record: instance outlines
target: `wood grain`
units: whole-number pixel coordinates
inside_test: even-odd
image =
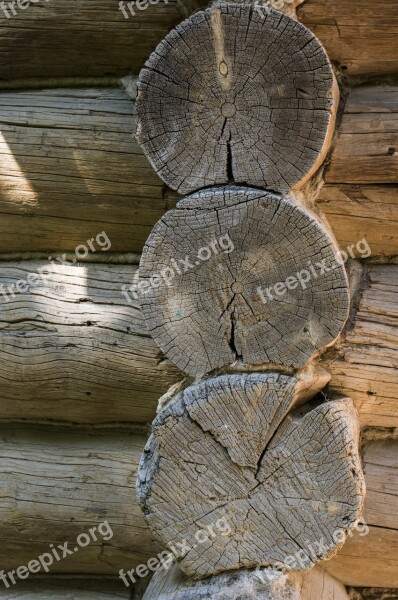
[[[398,73],[398,16],[395,2],[390,0],[332,0],[308,0],[297,8],[298,18],[310,28],[324,45],[331,60],[346,74],[350,76],[362,76],[367,75],[376,76]]]
[[[57,0],[53,2],[44,0],[29,5],[28,10],[16,9],[18,14],[7,19],[3,11],[0,11],[0,79],[5,80],[31,78],[84,77],[137,74],[147,58],[157,44],[175,24],[181,20],[179,7],[175,0],[141,3],[141,9],[135,8],[135,14],[131,15],[126,7],[129,18],[126,19],[120,9],[118,0],[98,0],[94,3],[89,0],[80,0],[78,6],[74,0]]]
[[[157,554],[135,496],[134,488],[138,464],[146,438],[128,430],[113,428],[98,430],[73,427],[63,428],[35,425],[7,425],[1,426],[0,435],[1,476],[3,484],[0,500],[0,535],[2,542],[0,550],[0,563],[6,572],[26,564],[45,552],[51,551],[50,544],[61,545],[67,541],[71,554],[59,561],[50,566],[50,573],[99,574],[117,575],[120,568],[131,568]],[[108,528],[104,526],[102,536],[97,532],[97,539],[84,547],[77,547],[77,537],[104,522],[108,522],[114,536],[109,537]]]
[[[0,263],[0,298],[0,382],[0,419],[43,418],[91,423],[123,421],[150,422],[153,418],[158,399],[170,386],[183,377],[160,353],[146,331],[136,300],[130,293],[130,304],[122,292],[122,285],[128,288],[137,274],[137,267],[129,265],[70,264],[66,265],[41,261]],[[7,289],[21,281],[25,292],[20,292],[14,287],[14,299]],[[24,285],[31,273],[36,276],[36,285]],[[37,274],[48,269],[48,275],[40,279]]]
[[[115,89],[59,89],[53,90],[0,94],[0,252],[71,250],[105,229],[112,242],[112,251],[140,251],[154,224],[168,208],[163,192],[163,185],[147,162],[134,138],[135,122],[133,115],[133,104],[124,91]]]
[[[192,375],[202,374],[229,365],[263,365],[268,369],[283,367],[302,368],[315,353],[332,344],[341,331],[348,316],[349,298],[345,269],[336,257],[337,249],[334,242],[315,216],[289,199],[248,187],[229,186],[224,188],[210,188],[191,195],[180,201],[176,209],[167,213],[155,227],[146,244],[140,263],[140,302],[147,327],[159,347],[179,368]],[[167,282],[159,276],[167,272]]]
[[[262,566],[284,567],[289,570],[305,570],[336,552],[361,515],[363,507],[364,487],[358,451],[358,434],[357,417],[351,401],[347,398],[314,406],[308,405],[287,414],[293,403],[294,380],[283,376],[252,374],[241,376],[224,376],[187,389],[173,399],[153,423],[153,433],[146,446],[140,466],[137,488],[146,519],[155,537],[164,545],[170,543],[176,546],[183,538],[187,543],[187,550],[180,558],[181,569],[195,579],[217,574],[223,571]],[[308,548],[322,538],[325,542],[323,549],[310,553]],[[212,535],[198,536],[198,530],[206,530],[212,526]],[[306,555],[301,562],[297,560],[297,552]]]
[[[216,5],[196,14],[178,26],[162,41],[146,63],[138,82],[137,114],[138,120],[137,138],[149,160],[160,177],[173,189],[185,194],[210,186],[234,182],[284,193],[305,181],[322,164],[331,141],[338,101],[338,90],[330,63],[322,47],[310,31],[297,22],[275,10],[232,3]]]
[[[140,252],[155,223],[178,201],[179,195],[166,189],[147,161],[133,136],[135,129],[134,104],[123,91],[108,88],[99,90],[71,89],[0,93],[0,252],[8,252],[73,250],[78,245],[105,230],[112,241],[112,252]],[[325,213],[342,249],[365,237],[370,241],[374,258],[397,255],[395,228],[398,220],[397,197],[398,186],[378,184],[368,184],[368,169],[355,166],[357,158],[353,147],[363,134],[359,131],[337,139],[331,167],[334,177],[344,183],[327,184],[321,192],[318,207]],[[371,123],[380,131],[387,130],[396,114],[397,87],[382,88],[365,86],[352,90],[350,118],[361,119],[365,125]],[[376,154],[378,164],[384,160],[389,180],[395,177],[391,162],[395,157],[388,154],[376,131],[371,136],[377,146]],[[352,166],[358,174],[359,183],[344,184],[347,171]],[[334,156],[339,157],[341,144],[344,149],[343,153],[349,160],[338,160],[337,167],[333,166]]]
[[[339,130],[339,137],[332,153],[329,167],[326,172],[325,177],[326,183],[353,184],[398,184],[398,96],[396,86],[388,86],[384,85],[373,87],[367,86],[356,88],[349,94]]]
[[[385,427],[398,427],[398,375],[395,367],[398,363],[398,348],[396,332],[398,320],[398,266],[394,265],[371,266],[364,277],[362,295],[353,322],[344,334],[336,354],[325,356],[321,363],[323,367],[331,373],[330,389],[353,398],[357,408],[362,426]]]
[[[365,502],[365,518],[370,530],[368,535],[364,536],[356,534],[350,539],[332,560],[321,564],[327,571],[348,585],[366,587],[398,587],[398,439],[371,441],[364,448],[363,462],[367,491]]]

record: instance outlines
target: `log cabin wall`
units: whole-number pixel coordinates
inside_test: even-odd
[[[132,14],[126,5],[113,1],[42,0],[23,8],[0,7],[0,373],[1,536],[0,570],[12,571],[47,552],[50,544],[73,544],[78,535],[107,520],[114,536],[100,535],[77,554],[53,563],[45,578],[34,577],[0,589],[0,598],[126,598],[140,594],[139,586],[126,588],[118,577],[119,570],[135,568],[161,553],[143,519],[134,490],[139,460],[161,396],[192,381],[160,353],[145,327],[143,316],[129,287],[136,280],[140,253],[154,225],[181,198],[161,181],[150,166],[134,136],[136,80],[146,58],[171,28],[202,4],[170,1],[144,5]],[[396,336],[398,309],[398,4],[390,0],[307,0],[297,6],[297,17],[324,43],[340,85],[341,99],[335,136],[327,159],[305,189],[313,210],[326,219],[342,250],[348,252],[352,303],[350,318],[337,345],[323,354],[319,364],[332,375],[325,393],[332,397],[350,396],[357,408],[362,429],[362,453],[367,492],[364,514],[369,534],[354,533],[334,558],[321,564],[321,583],[333,599],[398,597],[398,575],[398,344]],[[301,583],[301,599],[322,600],[316,584]],[[181,583],[152,582],[166,593]]]

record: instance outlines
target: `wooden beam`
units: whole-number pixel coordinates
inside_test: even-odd
[[[112,251],[140,251],[153,226],[167,209],[162,183],[154,173],[135,140],[133,133],[136,127],[132,102],[124,91],[116,89],[56,90],[0,94],[0,252],[71,250],[105,229],[112,242]]]
[[[8,7],[9,19],[3,10],[0,11],[0,79],[79,77],[137,74],[152,51],[170,29],[181,20],[180,8],[175,0],[160,0],[156,2],[142,2],[132,6],[134,15],[128,10],[127,1],[123,2],[124,14],[120,8],[119,1],[109,0],[81,0],[77,8],[75,0],[58,0],[53,4],[42,1],[30,5],[28,10],[16,9],[16,16]],[[32,37],[34,37],[34,60],[32,53]]]
[[[348,585],[363,587],[398,587],[398,440],[371,441],[365,446],[363,459],[367,493],[365,503],[365,519],[371,531],[365,536],[355,534],[343,547],[335,557],[323,564],[324,568],[332,575]]]
[[[0,263],[0,294],[2,334],[0,338],[0,419],[43,418],[88,423],[124,421],[149,422],[153,419],[158,399],[172,385],[183,378],[176,368],[168,361],[164,359],[146,331],[138,305],[132,294],[123,295],[122,286],[129,287],[138,273],[135,265],[72,264],[63,266],[59,262],[39,261],[25,261],[17,263]],[[29,278],[36,283],[25,285]],[[17,284],[25,291],[17,292]]]
[[[129,570],[157,555],[161,550],[153,542],[135,495],[135,483],[139,462],[147,438],[132,428],[58,427],[48,425],[3,423],[0,428],[0,453],[1,477],[4,492],[0,496],[0,565],[7,571],[26,564],[45,552],[49,552],[49,546],[68,542],[68,549],[75,548],[77,536],[104,521],[108,522],[113,532],[112,539],[105,540],[102,536],[77,552],[51,564],[50,573],[99,574],[117,575],[120,569]],[[348,584],[360,586],[383,586],[398,587],[398,528],[397,491],[398,469],[396,458],[398,454],[398,441],[375,441],[365,447],[364,469],[368,488],[368,496],[365,503],[365,515],[370,525],[370,533],[364,536],[356,533],[346,543],[335,558],[321,563],[332,575]],[[310,600],[320,600],[316,595]]]
[[[352,76],[396,74],[398,70],[398,17],[395,3],[390,0],[335,0],[331,2],[327,0],[306,0],[306,2],[297,8],[298,18],[311,29],[324,45],[332,61],[346,74]]]
[[[183,374],[163,357],[147,333],[137,301],[128,290],[137,275],[137,267],[133,265],[105,265],[85,263],[81,265],[59,265],[49,277],[30,286],[28,291],[7,295],[8,303],[0,291],[3,333],[0,339],[0,419],[46,418],[84,423],[94,423],[118,421],[149,422],[154,418],[158,400],[170,387],[183,379]],[[362,283],[363,291],[358,310],[336,350],[327,353],[320,363],[331,375],[330,391],[353,398],[363,426],[398,427],[398,375],[393,366],[397,360],[398,350],[395,334],[398,316],[398,265],[379,265],[370,267]],[[47,261],[0,262],[0,285],[7,286],[26,281],[29,274],[53,265]],[[123,293],[121,286],[126,286],[127,298]]]
[[[44,553],[52,553],[50,544],[61,545],[66,542],[70,554],[63,558],[64,552],[60,550],[61,561],[54,558],[48,569],[50,573],[97,574],[117,575],[120,568],[129,569],[157,554],[158,550],[153,543],[137,501],[134,488],[138,465],[146,437],[128,429],[109,428],[101,430],[72,427],[63,428],[35,425],[7,425],[0,427],[0,454],[2,489],[0,500],[0,537],[2,541],[0,552],[0,567],[8,572],[37,558]],[[96,530],[96,541],[88,531],[106,521],[109,525]],[[91,541],[84,547],[88,540],[77,541],[80,534],[88,535]],[[40,573],[46,575],[42,567]]]
[[[0,93],[0,252],[8,252],[73,250],[78,245],[105,230],[112,241],[112,252],[140,251],[154,225],[180,197],[166,189],[147,161],[133,136],[135,130],[134,103],[121,89],[64,90]],[[388,131],[398,114],[397,86],[386,88],[357,88],[352,91],[346,119],[362,120],[362,127],[373,123],[374,133],[362,134],[360,126],[356,133],[346,133],[344,118],[342,133],[335,146],[326,185],[321,192],[318,207],[325,213],[342,248],[365,237],[372,243],[373,257],[397,255],[395,228],[398,221],[398,185],[383,186],[384,179],[397,181],[396,157],[388,154],[389,147],[395,147],[391,138],[386,147],[379,131]],[[364,134],[372,142],[376,157],[369,157],[366,148],[358,155],[358,144]],[[380,183],[369,183],[368,169],[363,167],[365,160],[370,173],[381,172],[372,166],[374,161],[386,176],[375,177]],[[355,184],[345,184],[347,169],[355,169]],[[390,136],[398,137],[398,132],[391,131]],[[340,158],[350,155],[350,160]],[[334,180],[329,182],[330,172]]]
[[[398,321],[398,266],[394,265],[372,266],[366,271],[362,284],[362,292],[357,311],[353,313],[353,319],[344,333],[341,342],[335,352],[327,353],[319,363],[331,373],[329,388],[337,393],[347,395],[353,399],[357,408],[362,426],[385,427],[398,427],[398,376],[396,366],[398,359],[398,346],[396,332]]]
[[[338,134],[338,138],[331,156],[330,164],[325,175],[326,183],[351,184],[396,184],[398,180],[398,97],[397,86],[384,86],[356,88],[351,91],[348,97]]]

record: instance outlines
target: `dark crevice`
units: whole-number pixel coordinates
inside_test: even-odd
[[[234,309],[231,315],[231,330],[229,344],[231,350],[236,360],[243,360],[243,356],[239,353],[236,347],[236,328],[235,309]]]
[[[227,163],[226,167],[227,171],[227,175],[228,183],[234,183],[233,166],[232,154],[231,141],[231,132],[230,135],[228,142],[227,140]]]

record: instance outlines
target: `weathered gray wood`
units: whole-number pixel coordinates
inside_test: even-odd
[[[150,582],[143,600],[283,600],[348,600],[348,595],[343,585],[317,567],[305,574],[293,574],[285,575],[273,569],[242,570],[211,577],[203,581],[191,581],[176,565],[166,572],[162,570],[156,573]]]
[[[137,275],[137,266],[131,265],[71,264],[63,265],[53,257],[53,261],[0,262],[0,419],[38,419],[43,418],[84,423],[128,421],[146,423],[152,421],[159,397],[183,377],[161,354],[147,333],[137,301],[128,290]],[[97,253],[106,254],[97,245]]]
[[[293,403],[295,380],[284,376],[252,374],[224,376],[187,389],[176,397],[159,415],[153,425],[153,433],[146,447],[140,465],[137,488],[147,521],[155,537],[164,544],[178,546],[183,540],[187,543],[180,560],[181,568],[192,578],[201,578],[228,570],[258,566],[274,566],[295,555],[294,563],[286,566],[298,570],[307,569],[318,561],[332,556],[343,543],[347,533],[354,525],[363,508],[364,484],[358,452],[358,430],[355,410],[349,398],[315,406],[309,405],[286,416]],[[309,543],[326,539],[325,548],[308,553]],[[296,553],[306,549],[306,559],[300,563]],[[334,535],[336,530],[341,530],[339,540]],[[208,536],[197,535],[203,529]]]
[[[348,315],[349,300],[345,270],[336,258],[337,248],[327,232],[311,213],[306,212],[291,200],[250,188],[228,187],[208,189],[190,196],[179,203],[177,209],[167,213],[156,226],[146,244],[140,264],[142,287],[139,298],[148,329],[163,352],[181,369],[191,374],[200,374],[237,362],[255,365],[303,367],[313,354],[333,342],[340,332]],[[299,283],[297,277],[305,270],[305,283]],[[163,273],[168,273],[168,280],[158,276]]]
[[[321,363],[323,367],[331,373],[330,389],[334,392],[346,395],[352,398],[357,408],[362,426],[379,427],[398,427],[398,373],[395,367],[398,363],[398,342],[397,338],[398,316],[398,266],[394,265],[372,266],[364,270],[358,307],[353,314],[353,320],[343,335],[339,344],[325,355]]]
[[[0,252],[73,251],[76,246],[105,230],[112,241],[112,252],[140,252],[154,225],[180,199],[177,193],[167,189],[147,161],[131,133],[135,129],[134,104],[122,90],[108,89],[70,89],[0,93],[1,162],[0,177]],[[398,255],[398,243],[395,231],[398,226],[398,186],[365,185],[378,162],[378,180],[383,183],[383,174],[398,183],[397,169],[390,167],[395,158],[386,152],[396,144],[385,146],[383,131],[393,136],[398,88],[393,86],[371,87],[365,86],[353,89],[348,107],[350,121],[355,118],[358,126],[336,140],[335,156],[338,164],[331,166],[336,180],[344,181],[347,173],[355,169],[357,184],[331,183],[322,188],[317,205],[327,216],[342,250],[366,236],[372,249],[372,256],[378,258]],[[365,134],[367,138],[366,148],[374,148],[373,157],[368,154],[366,167],[355,163],[364,157],[357,152],[359,141]],[[349,159],[339,160],[340,145],[344,146],[344,153]]]
[[[112,242],[112,251],[140,251],[154,224],[168,208],[163,185],[146,160],[132,133],[136,126],[133,113],[134,104],[122,89],[62,89],[0,93],[0,149],[2,159],[0,173],[0,252],[71,250],[105,229]]]
[[[30,424],[2,424],[0,430],[1,495],[0,500],[0,565],[7,572],[29,562],[45,552],[52,552],[50,544],[58,545],[68,542],[68,550],[73,552],[62,559],[63,551],[59,551],[61,560],[54,559],[49,568],[49,573],[96,574],[118,575],[119,569],[131,569],[158,553],[134,495],[134,486],[140,457],[147,438],[133,429],[112,427],[102,429],[70,427],[65,428]],[[89,529],[107,521],[112,532],[112,537],[105,525],[101,530],[103,535],[96,531],[96,538],[84,547],[78,547],[77,539],[80,534],[89,534]]]
[[[334,148],[331,156],[330,165],[325,174],[326,183],[361,184],[396,184],[398,179],[398,96],[396,86],[384,85],[375,87],[367,86],[355,89],[349,94],[339,130],[339,138]]]
[[[50,577],[42,580],[32,580],[20,581],[14,586],[10,586],[9,590],[2,584],[1,594],[0,596],[2,600],[108,600],[129,600],[131,592],[122,582],[109,579],[70,578]]]
[[[124,15],[117,0],[79,0],[78,10],[75,0],[57,0],[53,2],[44,0],[27,5],[22,3],[23,9],[16,2],[14,15],[9,2],[4,2],[9,19],[4,11],[0,10],[0,77],[1,81],[26,78],[98,77],[113,75],[121,76],[139,72],[149,54],[168,31],[182,19],[176,0],[162,0],[149,2],[131,3],[132,13],[128,7],[128,0],[123,1]]]
[[[234,182],[284,192],[304,182],[316,169],[324,159],[332,134],[338,93],[330,63],[320,43],[307,28],[278,11],[257,6],[222,4],[195,14],[174,29],[156,49],[141,72],[138,86],[137,113],[138,121],[137,138],[158,175],[172,188],[184,194],[212,185]]]

